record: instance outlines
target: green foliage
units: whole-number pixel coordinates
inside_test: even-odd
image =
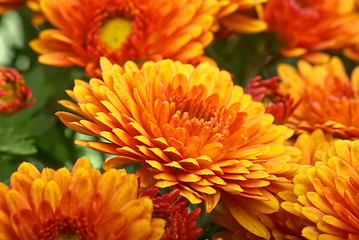
[[[0,135],[2,136],[0,139],[0,153],[16,154],[21,155],[30,155],[36,153],[37,151],[36,147],[34,145],[34,140],[24,133],[18,131],[13,128],[0,128]]]

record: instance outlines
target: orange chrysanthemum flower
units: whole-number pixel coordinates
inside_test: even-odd
[[[291,201],[287,201],[282,204],[283,208],[292,213],[302,217],[311,221],[311,225],[302,229],[302,235],[308,239],[333,239],[342,240],[359,238],[359,208],[357,199],[359,186],[359,169],[358,165],[359,159],[359,141],[337,140],[329,150],[325,150],[317,151],[316,155],[320,160],[315,163],[315,166],[306,165],[300,166],[299,173],[294,179],[295,186],[293,190],[298,199]]]
[[[284,46],[280,52],[285,56],[300,56],[311,62],[321,63],[325,62],[329,59],[329,55],[318,51],[323,50],[340,51],[358,41],[359,17],[359,13],[355,6],[355,0],[321,0],[317,1],[307,0],[271,0],[265,5],[264,14],[264,18],[268,25],[268,30],[275,32],[279,35],[280,40]]]
[[[39,38],[30,42],[30,46],[37,52],[41,54],[39,61],[45,64],[57,66],[65,66],[78,65],[86,68],[87,73],[91,76],[101,76],[98,62],[101,56],[105,56],[113,63],[122,65],[125,61],[130,60],[142,63],[146,60],[152,60],[156,61],[165,58],[169,58],[186,62],[193,61],[197,62],[205,47],[212,41],[213,35],[210,30],[214,20],[214,16],[219,8],[216,0],[188,0],[184,1],[168,0],[134,0],[130,1],[118,0],[113,1],[107,0],[103,1],[91,0],[74,0],[70,3],[66,0],[43,0],[40,5],[46,18],[58,29],[52,29],[41,31]]]
[[[29,100],[32,98],[32,93],[30,89],[26,86],[23,78],[19,72],[14,69],[2,67],[0,67],[0,115],[12,114],[20,110],[25,109],[33,105],[36,99]]]
[[[56,171],[45,168],[41,173],[31,163],[23,163],[12,176],[10,189],[4,184],[0,183],[0,233],[1,239],[14,240],[44,240],[73,239],[99,240],[104,239],[108,240],[127,239],[160,239],[164,232],[165,220],[152,217],[153,205],[151,200],[146,197],[138,198],[138,182],[136,176],[121,170],[112,169],[101,175],[100,171],[92,168],[87,158],[83,158],[78,160],[71,172],[64,167]]]
[[[182,196],[178,198],[180,192],[178,189],[174,190],[168,194],[160,196],[156,196],[159,190],[157,187],[153,189],[148,189],[141,195],[150,197],[153,202],[154,206],[153,217],[161,218],[166,220],[165,232],[161,239],[162,240],[191,240],[195,239],[199,236],[203,229],[194,229],[196,224],[196,220],[201,212],[201,208],[197,208],[193,211],[189,213],[186,207],[188,200]]]
[[[270,79],[259,81],[261,79],[260,75],[252,80],[245,90],[245,92],[252,95],[253,100],[263,102],[266,112],[271,114],[275,117],[274,124],[283,124],[286,120],[292,113],[299,103],[299,101],[294,105],[294,100],[289,94],[285,94],[280,91],[278,81],[280,80],[277,76]]]
[[[76,143],[97,150],[118,155],[107,160],[102,166],[107,169],[125,164],[140,162],[142,166],[137,172],[144,187],[156,186],[160,188],[172,187],[180,190],[182,195],[195,204],[204,201],[207,213],[211,211],[217,204],[221,196],[241,224],[260,235],[268,233],[256,218],[259,210],[257,204],[261,202],[274,212],[278,210],[279,204],[272,194],[279,191],[290,182],[286,179],[293,176],[297,166],[290,163],[291,157],[286,151],[292,151],[293,147],[287,147],[282,144],[292,133],[284,126],[273,125],[273,116],[265,113],[262,103],[252,101],[250,95],[244,94],[241,87],[233,85],[231,74],[207,63],[202,63],[198,67],[169,60],[157,62],[146,62],[140,70],[134,62],[125,63],[124,68],[110,64],[104,57],[101,62],[104,80],[91,79],[89,83],[76,80],[74,90],[67,92],[77,104],[65,100],[59,102],[82,117],[65,112],[56,113],[65,124],[76,131],[90,135],[100,136],[110,142],[76,141]]]
[[[46,20],[41,12],[39,0],[0,0],[0,15],[10,10],[17,9],[22,7],[25,5],[30,8],[33,12],[32,16],[31,21],[33,25],[41,25]]]
[[[220,5],[220,9],[216,16],[217,21],[221,27],[230,30],[241,33],[246,33],[251,34],[261,32],[267,29],[267,25],[263,19],[263,8],[261,4],[268,0],[218,0]],[[214,26],[215,30],[220,26]]]
[[[300,132],[311,132],[318,128],[322,129],[325,132],[331,133],[333,136],[348,139],[359,137],[359,67],[355,68],[352,73],[351,80],[348,77],[341,61],[337,57],[333,57],[327,64],[312,66],[307,62],[303,61],[298,61],[298,69],[286,64],[280,64],[277,70],[282,81],[281,85],[283,91],[290,94],[296,100],[301,99],[300,103],[291,116],[287,121],[288,126]]]

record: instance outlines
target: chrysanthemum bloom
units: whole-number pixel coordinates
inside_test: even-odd
[[[309,61],[319,63],[325,62],[329,59],[329,55],[318,51],[323,50],[340,51],[358,41],[359,17],[359,13],[355,5],[355,0],[320,0],[316,1],[308,0],[271,0],[265,5],[264,12],[264,18],[268,25],[268,30],[277,33],[283,46],[281,53],[285,56],[299,56]]]
[[[161,239],[162,240],[170,240],[174,239],[181,240],[191,240],[195,239],[199,236],[203,229],[194,229],[196,224],[196,220],[201,212],[201,208],[197,208],[193,211],[188,214],[188,209],[186,206],[188,200],[182,196],[178,198],[180,192],[178,189],[174,190],[168,194],[161,196],[157,196],[158,190],[160,189],[156,188],[147,190],[141,195],[150,197],[154,205],[153,212],[153,217],[160,218],[166,220],[165,232]]]
[[[216,16],[218,23],[214,27],[215,32],[219,26],[221,30],[226,29],[237,32],[251,34],[261,32],[266,30],[267,26],[263,18],[263,8],[261,4],[268,0],[218,0],[220,7],[220,9]]]
[[[101,175],[100,171],[92,168],[87,158],[83,158],[78,160],[71,172],[64,167],[56,171],[45,168],[41,173],[31,163],[24,163],[19,166],[18,171],[11,176],[11,189],[4,184],[0,183],[0,233],[1,239],[14,240],[44,240],[73,239],[99,240],[104,239],[108,240],[127,239],[160,239],[164,232],[165,220],[152,217],[153,203],[148,197],[138,197],[138,182],[136,176],[132,174],[128,174],[124,171],[112,169]]]
[[[32,93],[30,89],[26,86],[22,76],[19,72],[14,69],[2,67],[0,67],[0,115],[12,114],[18,111],[32,106],[36,99],[29,100],[32,98]]]
[[[165,58],[169,58],[185,62],[194,61],[203,54],[203,49],[213,40],[213,35],[210,30],[219,7],[217,0],[188,0],[184,1],[170,0],[135,0],[131,1],[119,0],[112,1],[108,0],[103,1],[91,0],[74,0],[70,2],[66,0],[42,0],[41,5],[42,11],[50,23],[57,28],[41,31],[39,38],[30,42],[30,46],[37,52],[41,54],[39,61],[44,64],[59,66],[66,66],[77,65],[85,67],[88,74],[96,77],[101,75],[98,63],[101,56],[105,56],[113,63],[122,65],[125,61],[130,60],[140,64],[147,60],[152,60],[156,61]]]
[[[261,214],[259,217],[260,221],[267,227],[271,234],[269,240],[283,240],[287,239],[294,240],[298,240],[302,239],[301,235],[301,231],[304,227],[309,225],[309,221],[297,216],[290,213],[281,208],[280,208],[278,212],[266,215],[267,214]],[[219,205],[214,211],[211,217],[212,222],[223,227],[227,229],[223,231],[217,232],[212,238],[212,240],[263,240],[264,238],[256,236],[245,229],[237,223],[227,208],[223,205]]]
[[[330,133],[335,137],[350,139],[359,137],[359,67],[355,68],[351,75],[351,81],[348,77],[341,61],[337,57],[333,57],[327,64],[313,66],[304,61],[298,61],[298,69],[286,64],[280,64],[277,70],[282,81],[281,88],[284,92],[288,93],[296,100],[301,98],[301,102],[290,117],[287,120],[287,125],[299,132],[311,132],[318,128],[322,129],[325,132]]]
[[[10,10],[17,9],[22,7],[25,5],[30,8],[33,12],[32,16],[31,21],[33,25],[41,25],[45,20],[40,8],[39,0],[0,0],[0,15]]]
[[[294,99],[288,94],[284,94],[281,90],[280,92],[278,81],[280,80],[279,77],[274,77],[270,79],[259,81],[261,77],[258,76],[252,80],[245,90],[245,92],[251,95],[254,101],[258,101],[263,103],[267,113],[269,113],[273,115],[275,119],[274,122],[276,124],[280,124],[286,121],[286,120],[292,113],[299,103],[300,101],[294,104]]]
[[[308,239],[336,239],[340,240],[349,239],[359,239],[359,208],[358,204],[359,174],[359,169],[358,165],[359,159],[359,141],[337,140],[329,150],[325,150],[317,151],[316,155],[320,160],[315,163],[315,166],[304,165],[300,167],[299,172],[294,179],[295,188],[294,192],[297,197],[295,201],[284,202],[282,206],[288,211],[311,221],[312,225],[303,229],[302,235]]]
[[[240,223],[260,235],[268,233],[255,217],[260,209],[257,204],[267,205],[266,210],[276,211],[280,206],[272,194],[278,191],[288,183],[287,177],[292,177],[297,166],[290,163],[291,157],[286,151],[294,148],[281,144],[293,133],[284,126],[273,125],[273,116],[265,113],[262,103],[252,101],[250,95],[244,94],[241,87],[233,85],[231,74],[207,63],[202,63],[198,67],[169,60],[155,62],[146,62],[140,70],[134,62],[126,62],[123,69],[117,65],[111,65],[107,59],[102,58],[101,65],[104,80],[91,79],[89,83],[77,80],[73,91],[67,91],[76,103],[64,100],[59,102],[81,116],[63,112],[57,113],[63,123],[79,133],[100,136],[110,142],[79,141],[75,143],[118,156],[107,159],[102,168],[107,169],[130,163],[144,163],[137,172],[144,187],[154,186],[161,188],[171,187],[180,190],[182,195],[195,205],[203,201],[207,212],[211,212],[218,202],[221,196]]]

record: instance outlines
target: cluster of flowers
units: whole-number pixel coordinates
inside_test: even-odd
[[[226,229],[215,234],[214,239],[359,239],[359,134],[359,68],[355,68],[349,78],[341,61],[327,53],[340,53],[359,61],[359,1],[351,0],[146,0],[41,0],[13,1],[0,0],[0,13],[25,4],[34,10],[33,24],[49,21],[55,28],[41,31],[38,39],[31,40],[30,45],[40,55],[39,62],[56,66],[81,66],[92,79],[88,82],[76,79],[74,89],[66,92],[72,99],[59,102],[74,113],[62,112],[55,113],[67,127],[83,134],[102,137],[104,141],[75,141],[80,145],[99,151],[116,155],[105,160],[102,166],[105,172],[93,169],[86,158],[78,160],[71,172],[65,168],[56,171],[46,168],[41,173],[31,164],[23,163],[11,179],[11,188],[0,184],[0,239],[195,239],[202,231],[195,228],[195,221],[200,212],[199,204],[203,203],[205,211],[212,214],[211,220]],[[282,44],[281,55],[301,57],[297,68],[286,64],[277,65],[279,77],[267,80],[254,79],[245,90],[233,84],[231,74],[218,68],[214,61],[203,55],[203,49],[210,44],[216,34],[224,36],[229,32],[256,33],[264,30],[276,32]],[[0,111],[11,113],[30,106],[31,93],[22,80],[13,70],[0,69]],[[129,174],[115,167],[135,163],[142,165],[135,174]],[[158,189],[171,187],[172,193],[156,197]],[[188,214],[187,201],[198,207]]]

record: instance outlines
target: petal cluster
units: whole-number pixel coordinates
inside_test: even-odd
[[[64,112],[57,113],[63,123],[74,130],[84,134],[100,136],[109,142],[79,140],[75,143],[118,156],[107,159],[103,166],[106,169],[130,163],[143,163],[137,172],[141,179],[141,184],[145,187],[155,186],[161,188],[171,187],[180,190],[182,195],[195,204],[204,201],[207,212],[211,211],[217,204],[221,196],[247,228],[252,228],[241,216],[241,211],[257,222],[256,215],[260,210],[254,205],[261,203],[268,206],[265,212],[277,211],[279,204],[272,194],[281,190],[295,173],[297,165],[291,163],[291,152],[300,151],[293,147],[283,145],[284,140],[290,137],[292,132],[284,126],[273,125],[273,116],[265,113],[262,103],[252,101],[251,96],[244,93],[242,88],[233,84],[230,74],[207,63],[203,63],[196,67],[169,60],[155,62],[147,62],[140,68],[133,62],[125,63],[124,68],[110,64],[104,57],[101,62],[103,73],[103,80],[92,78],[89,83],[80,80],[76,81],[74,89],[67,92],[75,102],[64,100],[59,102],[80,116]]]
[[[318,128],[337,137],[348,139],[359,138],[359,80],[359,68],[355,68],[352,73],[350,80],[347,75],[345,69],[341,61],[337,57],[333,57],[327,64],[311,66],[307,61],[299,61],[297,70],[295,67],[285,64],[278,65],[278,73],[282,81],[281,87],[284,92],[288,93],[296,100],[301,99],[301,101],[291,116],[287,121],[287,125],[299,132],[311,132]]]
[[[349,239],[357,239],[359,236],[359,205],[358,207],[359,171],[358,163],[359,161],[359,141],[337,140],[329,150],[325,150],[317,151],[316,155],[320,160],[315,163],[315,166],[304,165],[300,167],[299,174],[294,177],[294,192],[296,196],[295,200],[285,202],[282,204],[283,208],[290,212],[310,221],[312,223],[302,230],[302,235],[308,239],[336,239],[340,240]]]
[[[15,240],[39,240],[78,239],[97,240],[104,239],[108,240],[123,239],[160,239],[164,232],[165,220],[152,217],[153,205],[151,200],[146,197],[138,198],[138,182],[135,175],[128,174],[124,171],[112,169],[101,175],[100,171],[92,168],[87,158],[83,158],[78,160],[71,172],[64,167],[56,171],[46,168],[40,172],[31,163],[24,163],[19,166],[18,171],[11,176],[11,189],[1,182],[0,187],[0,235],[2,239]]]
[[[298,163],[302,165],[314,165],[317,160],[318,162],[318,157],[315,155],[316,151],[321,150],[328,150],[333,143],[338,139],[333,137],[332,135],[328,133],[324,133],[321,129],[316,129],[315,131],[310,134],[306,133],[299,135],[294,144],[297,148],[301,150],[302,154]]]
[[[2,67],[0,67],[0,115],[5,115],[14,113],[18,111],[32,106],[36,99],[31,100],[32,96],[31,90],[26,86],[23,78],[19,72],[14,69]]]
[[[75,0],[70,3],[66,0],[42,0],[41,8],[48,21],[56,28],[44,30],[40,33],[39,38],[30,42],[30,46],[37,52],[41,54],[39,61],[45,64],[57,66],[65,66],[78,65],[86,68],[86,72],[91,76],[101,76],[98,66],[98,62],[101,56],[105,56],[113,63],[122,65],[127,60],[135,61],[140,64],[147,60],[152,60],[156,61],[165,58],[169,58],[185,62],[195,61],[202,55],[203,49],[213,40],[213,35],[210,30],[219,7],[217,0],[188,0],[184,1],[168,0],[134,0],[130,1],[120,0],[111,1],[83,0]]]
[[[246,93],[251,94],[255,101],[263,102],[266,112],[272,114],[275,118],[274,123],[279,124],[284,123],[286,120],[292,113],[299,103],[299,101],[294,105],[294,100],[289,94],[285,94],[280,91],[278,81],[280,80],[277,76],[270,79],[259,81],[261,77],[258,76],[251,81],[245,90]]]
[[[340,51],[356,42],[358,37],[357,30],[359,26],[359,15],[355,4],[355,0],[322,0],[318,1],[304,0],[270,0],[266,5],[264,11],[264,18],[268,25],[268,30],[277,33],[283,45],[281,52],[284,56],[300,56],[311,62],[322,63],[329,59],[329,55],[318,51],[323,50]]]
[[[162,240],[169,240],[173,239],[182,240],[191,240],[195,239],[199,236],[203,229],[194,229],[196,224],[196,220],[201,212],[201,208],[197,208],[188,214],[187,199],[182,196],[178,198],[180,191],[177,189],[167,194],[161,196],[157,196],[159,189],[155,188],[153,189],[148,189],[141,195],[150,197],[154,205],[153,213],[153,217],[161,218],[166,220],[165,232],[161,239]]]

